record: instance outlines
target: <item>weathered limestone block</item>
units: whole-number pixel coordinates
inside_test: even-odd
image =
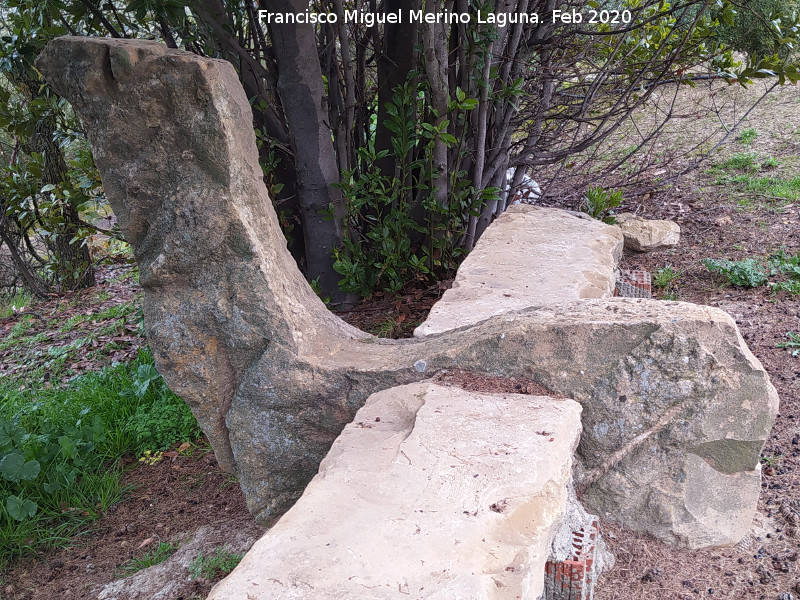
[[[510,394],[479,394],[426,382],[392,388],[372,395],[335,442],[302,497],[250,551],[235,571],[212,590],[209,599],[376,599],[538,599],[543,589],[544,566],[552,538],[564,513],[573,454],[580,434],[580,405],[571,400]]]
[[[265,522],[279,516],[299,497],[338,434],[373,392],[423,379],[440,370],[452,367],[494,375],[527,377],[584,405],[577,486],[584,490],[588,509],[665,539],[694,546],[735,542],[739,531],[729,525],[749,520],[756,503],[759,453],[777,413],[777,395],[759,361],[749,352],[731,318],[721,310],[685,304],[619,298],[582,300],[498,315],[470,328],[404,341],[380,340],[352,328],[327,311],[300,274],[287,250],[262,180],[247,101],[230,64],[171,50],[153,42],[65,37],[52,41],[36,63],[57,91],[70,100],[86,124],[106,192],[139,264],[147,334],[159,370],[170,387],[187,400],[223,466],[236,470],[252,513]]]
[[[625,249],[637,252],[651,252],[663,250],[677,246],[680,240],[680,227],[677,223],[666,220],[651,220],[642,218],[630,213],[622,213],[616,217],[616,223],[624,236],[624,243]]]
[[[545,304],[554,304],[586,298],[604,298],[613,296],[615,281],[615,270],[622,253],[623,239],[619,229],[593,219],[583,219],[567,211],[523,205],[511,207],[489,227],[459,268],[453,285],[432,308],[428,317],[414,332],[414,336],[424,336],[478,323],[494,315]]]

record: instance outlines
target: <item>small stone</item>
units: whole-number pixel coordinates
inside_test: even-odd
[[[680,226],[675,222],[663,220],[648,220],[629,213],[622,213],[617,218],[617,224],[623,232],[625,249],[636,252],[653,252],[663,250],[677,246],[680,240]]]
[[[662,580],[663,570],[659,568],[653,567],[648,570],[641,578],[641,581],[646,583],[649,582],[661,582]]]
[[[765,584],[770,583],[774,581],[774,575],[762,564],[756,569],[756,572],[759,576],[759,580],[761,584]]]

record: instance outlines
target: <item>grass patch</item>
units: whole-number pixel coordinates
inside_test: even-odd
[[[736,153],[726,160],[716,165],[716,169],[729,170],[752,171],[758,170],[757,154],[753,153]]]
[[[751,192],[770,197],[774,199],[792,201],[797,199],[800,192],[800,177],[796,177],[789,179],[785,179],[773,177],[748,177],[735,182],[742,184],[745,192]]]
[[[91,320],[95,322],[113,319],[123,319],[127,316],[136,312],[137,308],[136,304],[133,302],[129,302],[110,306],[91,316]]]
[[[0,569],[14,557],[68,543],[69,538],[100,515],[124,493],[120,486],[121,458],[126,453],[139,453],[145,449],[160,450],[174,443],[196,439],[199,431],[187,405],[170,391],[152,365],[152,357],[148,351],[141,351],[135,361],[78,377],[62,388],[20,390],[8,384],[0,386],[0,536]]]
[[[24,338],[33,326],[34,321],[34,317],[29,315],[25,315],[12,327],[10,332],[3,341],[0,342],[0,351],[5,350],[16,345],[20,339]]]
[[[6,318],[11,316],[17,312],[24,310],[32,304],[32,298],[29,293],[22,291],[17,291],[13,293],[4,293],[0,294],[0,318]]]
[[[215,554],[206,556],[202,553],[195,558],[189,567],[189,572],[192,579],[198,579],[202,578],[210,581],[228,574],[239,564],[245,553],[232,553],[221,546],[216,549]]]
[[[737,153],[708,170],[708,174],[716,174],[715,185],[732,187],[743,195],[749,194],[773,201],[793,201],[800,198],[800,177],[795,177],[788,179],[777,177],[768,177],[758,176],[759,172],[772,170],[778,167],[779,163],[776,158],[770,157],[759,163],[758,156],[754,153]],[[744,206],[753,205],[753,198],[743,198],[739,203]]]
[[[131,327],[140,321],[141,310],[137,296],[131,301],[107,307],[94,313],[83,310],[71,311],[69,318],[63,317],[22,315],[7,336],[0,341],[0,352],[6,351],[5,362],[0,368],[0,376],[7,380],[5,388],[11,387],[10,381],[16,381],[19,387],[33,387],[64,386],[80,371],[86,370],[87,360],[98,367],[119,359],[119,351],[144,344],[142,326]]]
[[[133,558],[120,565],[120,569],[126,576],[161,563],[168,559],[175,551],[178,547],[177,544],[173,544],[160,541],[157,547],[147,552],[140,558]]]
[[[757,129],[751,128],[747,128],[742,130],[736,139],[740,143],[744,145],[750,145],[755,139],[758,135]]]

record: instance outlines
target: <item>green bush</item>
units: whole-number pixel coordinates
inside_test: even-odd
[[[476,192],[464,171],[454,172],[449,179],[447,201],[442,205],[437,200],[435,184],[439,174],[434,166],[433,151],[435,142],[442,141],[449,147],[458,146],[458,140],[447,132],[449,121],[445,119],[435,126],[420,120],[417,111],[417,101],[426,88],[412,79],[396,88],[391,102],[386,105],[388,115],[385,125],[393,134],[391,150],[376,151],[372,146],[358,149],[358,167],[344,173],[339,184],[347,205],[347,233],[342,247],[334,250],[334,268],[342,277],[338,287],[343,291],[367,297],[378,290],[398,294],[407,283],[420,280],[432,281],[452,273],[465,253],[461,242],[468,226],[464,219],[477,214],[485,203],[498,197],[500,188],[490,187]],[[451,101],[451,110],[471,110],[479,103],[458,90],[456,99]],[[377,166],[388,157],[398,164],[396,172],[385,174]]]

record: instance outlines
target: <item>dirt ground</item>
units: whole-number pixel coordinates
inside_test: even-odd
[[[668,183],[659,189],[638,193],[630,186],[623,209],[651,218],[675,219],[682,227],[681,246],[670,251],[641,255],[624,255],[622,267],[654,272],[669,265],[681,273],[671,288],[655,295],[671,294],[679,300],[716,306],[732,314],[749,346],[768,371],[781,399],[780,414],[763,452],[762,494],[751,533],[735,547],[688,551],[631,532],[622,525],[603,521],[602,532],[616,558],[616,566],[599,580],[595,600],[688,599],[735,599],[788,600],[800,597],[800,482],[797,475],[800,447],[800,358],[777,346],[789,331],[800,332],[800,298],[785,293],[774,295],[767,288],[745,289],[727,286],[700,263],[703,258],[739,259],[767,255],[782,248],[791,253],[800,252],[800,202],[746,189],[741,183],[720,183],[720,173],[709,168],[736,154],[751,153],[770,166],[753,175],[790,179],[800,174],[800,93],[790,86],[764,99],[741,127],[757,131],[748,144],[733,139],[696,171],[670,182],[670,178],[688,164],[689,158],[651,168],[650,179]],[[1,599],[92,598],[91,590],[124,574],[120,568],[130,558],[143,555],[156,540],[171,541],[203,524],[227,520],[245,528],[253,526],[236,482],[217,469],[211,452],[198,450],[193,457],[178,457],[150,466],[133,465],[125,474],[125,482],[133,487],[131,493],[70,548],[16,563],[2,576]],[[731,123],[759,95],[758,87],[747,91],[718,84],[686,91],[681,116],[653,152],[669,155],[702,143],[711,148],[721,121]],[[410,334],[445,288],[446,282],[431,289],[416,291],[402,298],[376,297],[343,318],[378,335],[402,337]],[[203,598],[211,583],[198,582],[190,597]],[[508,391],[535,389],[532,382],[514,381]]]

